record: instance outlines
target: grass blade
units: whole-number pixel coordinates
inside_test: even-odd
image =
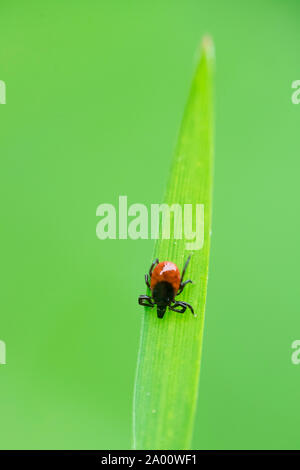
[[[134,447],[138,449],[190,449],[196,406],[203,333],[210,243],[212,192],[213,126],[213,84],[214,52],[211,38],[205,38],[202,43],[202,54],[196,70],[183,120],[164,202],[168,204],[204,204],[204,244],[202,249],[193,252],[186,279],[191,278],[194,283],[187,286],[181,296],[181,300],[185,300],[194,306],[197,317],[193,317],[188,310],[182,315],[168,310],[163,319],[158,319],[154,310],[146,308],[143,317],[142,329],[135,388],[134,403]],[[155,248],[154,258],[173,261],[181,270],[190,252],[186,248],[186,240],[174,240],[158,239]]]

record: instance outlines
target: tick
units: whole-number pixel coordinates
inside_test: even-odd
[[[174,300],[180,294],[188,283],[193,283],[190,279],[183,282],[183,279],[190,260],[190,255],[185,263],[181,276],[177,265],[169,261],[165,261],[161,262],[157,259],[154,260],[150,268],[149,273],[145,275],[145,281],[151,292],[152,296],[144,295],[140,295],[138,301],[140,305],[153,308],[157,304],[157,317],[162,319],[168,306],[173,312],[184,313],[188,307],[194,315],[193,307],[186,302]]]

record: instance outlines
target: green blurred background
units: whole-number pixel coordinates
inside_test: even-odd
[[[196,51],[202,35],[209,32],[215,40],[217,63],[216,88],[216,154],[212,250],[198,410],[193,443],[194,449],[300,448],[299,430],[300,410],[299,401],[300,367],[291,363],[291,343],[300,336],[299,266],[300,262],[299,237],[300,106],[291,104],[291,82],[300,78],[299,48],[300,40],[299,18],[300,4],[296,1],[249,1],[149,0],[24,2],[20,0],[0,4],[0,78],[7,84],[7,104],[0,106],[1,204],[1,298],[0,338],[7,344],[7,365],[0,366],[0,448],[75,448],[125,449],[131,446],[132,397],[142,309],[137,305],[137,296],[145,291],[143,275],[152,257],[153,241],[112,240],[102,241],[96,238],[96,207],[103,202],[117,204],[118,195],[127,195],[129,204],[137,202],[148,204],[161,202],[171,159],[195,63]]]

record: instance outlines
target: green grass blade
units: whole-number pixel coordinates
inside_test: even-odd
[[[202,45],[202,54],[196,70],[183,120],[164,202],[168,204],[204,204],[204,244],[202,249],[193,252],[186,277],[193,280],[195,284],[188,284],[179,298],[192,304],[197,314],[196,319],[188,310],[183,314],[167,311],[163,319],[157,319],[156,309],[145,309],[143,320],[135,388],[134,405],[134,447],[138,449],[190,449],[196,406],[202,344],[209,258],[211,223],[213,147],[213,85],[214,51],[211,38],[204,38]],[[160,261],[169,260],[175,262],[181,270],[186,259],[191,252],[186,249],[186,240],[174,240],[158,239],[155,248],[154,258],[158,257]]]

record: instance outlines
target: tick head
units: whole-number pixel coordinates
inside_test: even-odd
[[[166,310],[166,306],[157,305],[157,314],[158,318],[163,318],[164,315]]]

